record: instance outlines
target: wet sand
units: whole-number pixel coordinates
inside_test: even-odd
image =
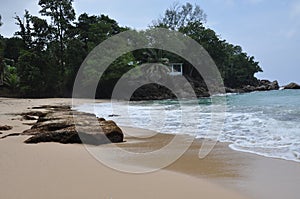
[[[145,174],[130,174],[114,170],[100,163],[94,156],[89,153],[84,145],[75,144],[67,145],[52,143],[43,143],[35,145],[29,145],[22,143],[28,137],[10,137],[0,140],[0,198],[107,198],[213,198],[299,198],[300,190],[296,188],[300,181],[300,163],[273,159],[231,150],[226,143],[218,143],[211,153],[204,159],[198,159],[198,152],[201,145],[201,140],[195,140],[183,156],[166,168]],[[173,135],[158,134],[154,132],[141,129],[122,127],[126,135],[124,143],[99,146],[107,151],[108,155],[121,164],[132,164],[132,166],[147,168],[153,166],[146,161],[133,161],[128,163],[126,156],[119,154],[110,154],[111,149],[116,146],[126,151],[137,153],[148,153],[152,151],[157,151],[172,141]],[[19,120],[22,119],[14,114],[28,111],[30,107],[42,105],[62,105],[71,103],[71,99],[14,99],[0,98],[1,111],[0,116],[0,125],[10,125],[15,128],[7,132],[0,131],[5,135],[11,133],[19,133],[31,126],[22,124],[29,122]],[[162,151],[159,161],[171,155]],[[153,137],[144,138],[146,134]]]
[[[209,155],[203,159],[200,159],[198,155],[202,142],[200,139],[195,139],[193,143],[182,157],[169,166],[164,169],[179,172],[191,176],[207,180],[218,185],[235,191],[241,193],[249,198],[259,199],[270,198],[276,199],[287,198],[299,199],[300,191],[298,188],[300,181],[300,163],[278,159],[270,158],[248,153],[234,151],[228,147],[229,143],[222,143],[218,142]],[[157,134],[157,136],[141,141],[142,139],[138,138],[143,129],[124,128],[125,132],[128,131],[132,135],[136,132],[136,137],[133,136],[128,138],[128,142],[120,145],[127,150],[134,151],[154,151],[169,143],[172,139],[174,135]]]

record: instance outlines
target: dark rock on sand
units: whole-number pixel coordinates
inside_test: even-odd
[[[40,106],[31,108],[34,109],[44,109],[58,111],[66,110],[70,110],[71,108],[70,106],[66,105],[44,105]]]
[[[29,112],[23,113],[20,115],[25,116],[34,116],[41,117],[46,115],[47,113],[39,111],[31,111]]]
[[[13,127],[6,125],[2,126],[0,126],[0,130],[5,131],[11,130]]]
[[[8,137],[19,136],[21,134],[19,133],[12,133],[7,135],[6,135],[0,138],[1,139],[7,138]]]
[[[31,143],[31,144],[43,142],[57,142],[66,144],[69,143],[82,143],[80,138],[76,132],[64,131],[66,132],[42,132],[26,140],[25,143]]]
[[[285,86],[284,85],[284,89],[300,89],[300,85],[296,83],[293,82],[289,84]]]
[[[25,120],[38,120],[39,117],[38,116],[24,115],[23,118]]]
[[[103,118],[98,118],[93,114],[83,113],[70,110],[70,108],[64,107],[60,109],[59,107],[55,107],[56,111],[54,112],[50,112],[45,115],[40,117],[35,125],[32,126],[32,128],[23,132],[22,135],[34,135],[25,141],[25,143],[55,142],[64,143],[64,144],[71,143],[81,143],[97,145],[111,142],[115,143],[118,142],[123,142],[124,136],[122,130],[117,126],[115,122],[111,121],[107,121]],[[49,108],[52,110],[54,108]]]

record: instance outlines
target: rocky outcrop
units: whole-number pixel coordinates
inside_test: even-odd
[[[259,91],[263,91],[278,90],[280,88],[278,82],[279,81],[274,81],[272,82],[268,80],[259,80],[257,86],[249,85],[242,87],[242,89],[241,90],[237,90],[237,91],[242,92],[248,92]]]
[[[141,87],[136,90],[130,100],[154,100],[171,99],[175,99],[176,97],[170,90],[165,87],[159,85],[153,84],[149,84]],[[191,97],[190,93],[186,92],[191,85],[194,93],[197,97],[209,97],[210,95],[208,89],[203,80],[197,80],[189,77],[185,77],[188,81],[190,85],[185,85],[179,81],[179,80],[176,76],[172,78],[170,85],[176,85],[173,87],[180,89],[179,91],[186,99]],[[247,85],[240,88],[233,88],[225,87],[226,93],[241,93],[257,91],[264,91],[279,90],[280,87],[278,81],[258,80],[256,85]],[[211,91],[211,93],[219,93],[217,92]],[[297,86],[293,87],[297,89]]]
[[[113,142],[114,143],[123,142],[124,136],[121,129],[117,126],[115,122],[111,121],[107,121],[102,118],[98,118],[93,114],[84,113],[73,111],[68,107],[46,107],[50,110],[55,110],[43,115],[39,117],[37,122],[33,125],[31,129],[25,131],[20,135],[31,135],[31,137],[24,142],[27,143],[54,142],[64,143],[62,144],[73,143],[81,143],[97,145]]]
[[[283,87],[285,89],[300,89],[300,85],[296,83],[293,82]]]
[[[260,80],[260,84],[258,88],[257,86],[257,90],[278,90],[280,88],[278,82],[279,81],[275,81],[271,82],[268,80]]]
[[[164,86],[157,84],[153,83],[149,84],[146,84],[137,89],[132,95],[130,100],[136,101],[145,100],[156,100],[171,99],[175,99],[178,97],[184,98],[201,97],[209,97],[210,95],[207,88],[206,84],[201,80],[202,81],[187,76],[181,77],[183,76],[169,76],[171,77],[165,81],[168,82],[164,85],[172,85],[173,91],[172,91],[168,88]],[[173,92],[174,90],[175,91],[181,96],[176,96]],[[189,92],[188,92],[191,88],[193,89],[193,93]]]

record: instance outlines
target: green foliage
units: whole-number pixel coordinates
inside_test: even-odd
[[[29,49],[31,46],[32,41],[31,34],[30,21],[30,17],[31,17],[28,10],[25,10],[25,14],[24,15],[23,20],[18,16],[15,17],[16,22],[17,20],[16,25],[18,25],[20,27],[20,31],[18,31],[14,34],[17,36],[20,36],[22,39],[26,48]]]
[[[3,25],[2,18],[1,14],[0,17],[0,27]]]
[[[205,22],[207,17],[203,10],[197,5],[193,6],[192,4],[188,3],[184,4],[186,5],[181,5],[177,3],[176,2],[173,6],[165,11],[165,15],[154,22],[153,26],[156,27],[162,27],[167,28],[173,30],[178,30],[183,27],[187,26],[189,24],[197,22],[199,23]]]
[[[40,58],[34,53],[28,52],[30,51],[26,51],[20,56],[19,61],[17,66],[18,70],[17,71],[20,78],[20,81],[21,91],[30,95],[34,94],[38,94],[41,90],[40,90],[42,86],[44,83],[44,81],[42,77],[40,68],[42,63],[40,63]]]
[[[52,63],[44,57],[40,55],[35,52],[23,51],[21,56],[19,58],[17,65],[17,73],[20,79],[20,90],[23,95],[27,96],[31,96],[38,97],[52,95],[57,91],[56,84],[57,84],[55,76],[55,72],[54,68],[48,66]]]
[[[76,32],[78,36],[78,39],[84,43],[84,48],[88,51],[92,50],[95,47],[103,41],[112,36],[121,32],[128,29],[120,27],[119,27],[117,22],[115,20],[111,19],[107,16],[103,15],[99,16],[94,16],[96,15],[89,16],[88,14],[84,13],[79,16],[78,20],[79,21],[75,23],[76,25]]]
[[[86,57],[88,54],[84,47],[84,43],[77,39],[72,39],[67,42],[66,53],[66,67],[65,71],[63,84],[65,88],[63,89],[71,91],[78,71],[83,61]]]
[[[69,38],[70,37],[66,34],[68,29],[72,27],[71,23],[75,20],[75,11],[72,5],[73,0],[39,0],[39,5],[43,9],[39,10],[43,17],[44,16],[50,17],[52,22],[51,32],[53,35],[54,40],[58,42],[59,44],[59,51],[57,51],[57,56],[55,56],[59,59],[57,61],[58,63],[61,67],[61,74],[63,75],[65,68],[64,69],[65,59],[65,44]]]
[[[34,49],[37,51],[42,51],[46,49],[47,44],[52,38],[51,34],[52,28],[50,27],[45,19],[41,19],[38,17],[30,15],[30,14],[26,9],[22,20],[19,16],[15,16],[16,22],[17,20],[16,25],[18,25],[20,29],[20,30],[15,33],[15,35],[20,37],[24,43],[24,45],[27,50],[30,49]]]
[[[19,76],[18,78],[16,67],[5,64],[4,73],[4,85],[11,89],[13,92],[17,91],[17,90],[19,86]]]
[[[135,66],[132,64],[134,60],[132,53],[128,53],[123,55],[114,61],[107,69],[104,73],[102,79],[102,80],[117,79],[121,78],[121,77],[131,69]]]
[[[40,14],[49,18],[51,22],[32,15],[26,10],[23,17],[15,16],[16,24],[20,28],[11,39],[0,36],[0,71],[5,71],[4,78],[6,87],[10,88],[12,92],[19,93],[27,97],[39,97],[70,96],[77,72],[86,56],[99,44],[110,37],[128,29],[129,28],[119,26],[117,22],[105,15],[89,15],[85,12],[79,16],[75,22],[75,11],[72,5],[73,0],[39,0],[37,5],[41,6]],[[183,5],[177,4],[166,10],[165,14],[154,22],[150,28],[162,27],[178,31],[192,38],[205,48],[213,59],[218,67],[226,86],[237,88],[246,85],[255,85],[258,80],[254,77],[255,73],[262,71],[259,65],[252,56],[247,55],[240,46],[235,46],[223,40],[211,29],[205,27],[206,15],[200,6],[187,3]],[[125,73],[131,77],[139,76],[141,72],[136,65],[148,63],[184,62],[184,75],[198,79],[202,77],[195,71],[193,66],[177,55],[152,47],[157,44],[163,42],[177,49],[187,50],[185,46],[164,38],[156,38],[147,32],[140,31],[136,36],[140,36],[139,41],[149,45],[148,49],[141,49],[125,54],[114,61],[104,73],[100,83],[106,88],[105,95],[98,93],[96,95],[101,97],[110,95],[114,85]],[[94,79],[98,79],[99,75],[94,67],[87,67],[84,74],[86,77],[83,83],[87,86],[92,84]],[[92,66],[109,62],[109,51],[108,55],[100,60],[90,60],[85,64]],[[111,48],[123,45],[112,43]],[[125,51],[128,40],[123,42]],[[137,68],[128,73],[132,68]],[[150,74],[153,69],[149,68]],[[2,25],[0,15],[0,26]]]
[[[165,15],[156,21],[154,23],[153,27],[164,27],[173,30],[177,30],[193,39],[203,46],[215,62],[220,72],[226,86],[235,88],[244,86],[245,85],[257,85],[257,80],[254,76],[255,73],[262,72],[258,62],[254,61],[254,57],[249,56],[243,52],[241,46],[235,46],[226,42],[225,40],[221,40],[219,36],[212,30],[204,26],[206,16],[202,9],[198,6],[192,6],[189,2],[184,5],[179,5],[177,4],[171,8],[166,10]],[[199,75],[189,63],[185,63],[185,74],[189,76],[197,78]],[[180,61],[184,62],[186,61],[182,60]]]
[[[22,39],[15,37],[11,37],[13,38],[4,39],[4,46],[3,57],[5,58],[15,60],[13,61],[17,62],[20,55],[21,51],[25,49],[24,43]]]

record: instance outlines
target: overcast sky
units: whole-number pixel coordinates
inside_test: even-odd
[[[280,85],[293,81],[300,83],[300,0],[189,0],[188,2],[200,5],[207,15],[207,26],[213,29],[224,39],[234,44],[242,46],[249,55],[253,55],[263,68],[264,72],[257,75],[261,79],[279,80]],[[153,20],[158,18],[168,8],[173,4],[175,0],[75,0],[74,5],[77,15],[84,12],[98,15],[105,14],[118,21],[120,25],[131,27],[137,29],[145,29]],[[38,15],[39,8],[38,4],[38,0],[0,0],[0,13],[4,24],[0,29],[0,34],[7,37],[11,37],[17,29],[14,19],[15,13],[22,16],[25,9],[29,10],[31,14]],[[184,3],[188,1],[180,0],[177,2]]]

